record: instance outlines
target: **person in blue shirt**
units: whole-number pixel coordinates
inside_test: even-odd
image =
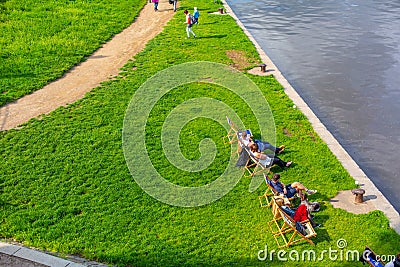
[[[193,16],[195,20],[195,24],[199,24],[198,21],[200,14],[197,8],[198,7],[194,7],[194,11]]]
[[[302,184],[298,182],[294,182],[290,184],[286,185],[281,182],[280,181],[280,174],[276,173],[275,173],[272,178],[271,180],[271,184],[270,184],[278,193],[283,194],[288,198],[292,198],[297,192],[301,197],[304,191],[308,193],[309,194],[313,194],[317,192],[316,190],[311,190],[307,188]]]

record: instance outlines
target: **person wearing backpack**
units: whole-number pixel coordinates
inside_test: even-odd
[[[194,17],[187,11],[189,10],[184,10],[184,14],[186,15],[186,20],[187,28],[186,26],[187,37],[190,38],[190,34],[192,34],[194,38],[196,38],[196,34],[193,32],[192,27],[194,23]]]
[[[193,15],[195,23],[196,24],[198,24],[198,21],[200,14],[197,8],[198,7],[194,7],[194,11]]]

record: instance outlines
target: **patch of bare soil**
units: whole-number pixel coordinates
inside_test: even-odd
[[[227,56],[233,61],[233,65],[230,66],[241,71],[246,69],[254,65],[255,64],[255,60],[251,58],[247,57],[246,53],[244,51],[234,50],[230,50],[226,51]]]
[[[11,129],[43,114],[47,114],[59,107],[72,103],[81,98],[93,88],[99,86],[101,82],[111,79],[117,75],[126,62],[145,47],[146,43],[157,35],[174,15],[172,7],[166,0],[162,0],[159,4],[159,11],[155,13],[153,8],[153,4],[149,3],[145,6],[136,20],[127,28],[99,49],[84,62],[76,66],[69,71],[61,78],[47,85],[41,89],[14,102],[6,105],[0,108],[0,130],[6,130]]]
[[[283,131],[283,133],[287,136],[291,137],[292,135],[287,128],[284,128]]]

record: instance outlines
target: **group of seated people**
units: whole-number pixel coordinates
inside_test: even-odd
[[[314,217],[310,212],[319,210],[319,204],[315,205],[309,202],[307,198],[307,194],[311,195],[317,192],[316,190],[311,190],[307,188],[302,184],[298,182],[295,182],[287,185],[283,184],[280,180],[280,174],[275,173],[272,178],[270,184],[273,189],[281,195],[289,199],[294,197],[296,194],[300,197],[301,201],[300,205],[295,209],[286,205],[283,198],[277,198],[276,201],[277,205],[286,213],[290,216],[297,222],[301,222],[309,220],[313,228],[317,228],[322,225],[314,222]]]
[[[288,167],[292,164],[292,161],[285,162],[275,155],[282,153],[285,147],[284,145],[279,147],[275,147],[268,142],[259,140],[253,140],[252,137],[248,135],[245,130],[241,135],[241,141],[243,145],[248,147],[253,154],[264,167],[269,167],[275,165],[275,164],[283,168]],[[265,154],[266,149],[271,151],[275,154]]]
[[[275,173],[269,183],[272,188],[279,194],[289,199],[293,198],[297,194],[300,198],[301,202],[299,206],[295,209],[292,207],[287,206],[282,198],[276,199],[276,202],[281,208],[285,212],[296,221],[302,222],[308,219],[315,229],[321,225],[316,223],[313,220],[314,216],[310,212],[319,210],[319,203],[317,208],[314,204],[316,203],[310,203],[307,199],[307,194],[310,195],[315,193],[318,191],[309,189],[299,182],[295,182],[286,185],[280,181],[280,174]],[[239,137],[242,145],[249,148],[252,153],[264,167],[270,167],[276,164],[282,168],[288,167],[292,164],[291,160],[286,162],[277,156],[275,155],[280,154],[284,151],[285,147],[284,145],[277,147],[274,146],[268,142],[259,140],[253,140],[250,130],[240,132]],[[275,154],[265,154],[266,149],[274,153]]]

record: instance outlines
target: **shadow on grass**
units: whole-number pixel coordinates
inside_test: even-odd
[[[204,25],[218,24],[216,23],[218,22],[213,22],[201,23],[199,19],[199,24]]]
[[[218,38],[223,38],[228,36],[225,34],[223,35],[218,35],[206,36],[196,37],[199,39],[203,39]]]
[[[324,225],[322,222],[322,224],[319,228],[315,229],[315,231],[317,234],[317,236],[312,239],[315,245],[318,245],[316,244],[328,241],[326,242],[331,242],[332,240],[326,229],[324,229]]]
[[[17,204],[13,204],[8,202],[6,202],[2,199],[0,199],[0,207],[3,208],[7,206],[16,207],[17,207]]]
[[[159,10],[155,11],[155,13],[160,12],[166,12],[173,11],[173,10],[172,6],[171,8],[157,9]]]

